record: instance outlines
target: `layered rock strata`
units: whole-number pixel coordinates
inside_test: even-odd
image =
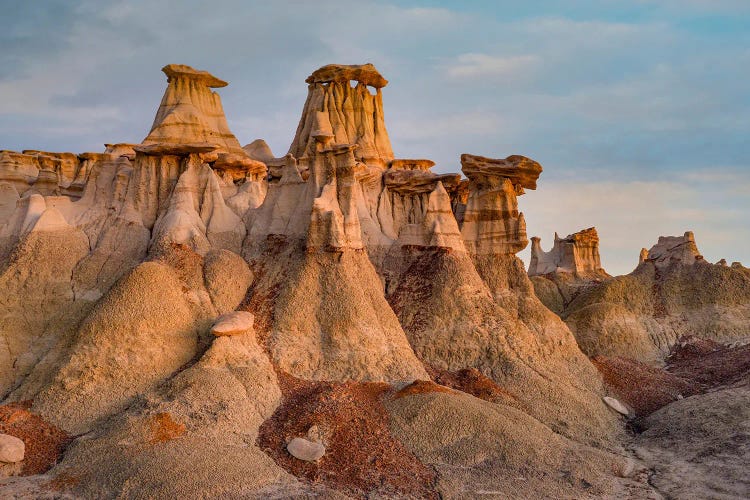
[[[492,159],[463,153],[461,157],[462,170],[469,180],[469,194],[463,215],[462,234],[470,251],[477,254],[488,254],[495,253],[512,255],[524,249],[528,244],[525,221],[522,213],[518,211],[517,197],[523,194],[525,189],[536,189],[536,182],[543,168],[538,163],[526,157],[514,155],[504,159]]]
[[[196,70],[186,65],[170,64],[161,69],[168,77],[168,84],[150,131],[142,144],[157,144],[161,143],[180,144],[205,142],[219,145],[224,151],[246,156],[236,138],[229,129],[219,95],[210,89],[228,86],[226,82],[205,71]]]

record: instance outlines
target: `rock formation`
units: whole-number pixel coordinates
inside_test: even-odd
[[[493,159],[465,154],[461,156],[462,170],[469,180],[469,194],[463,216],[462,234],[471,252],[478,254],[498,253],[505,254],[514,254],[524,249],[528,243],[524,216],[518,210],[517,196],[522,195],[525,189],[536,189],[536,182],[543,168],[536,162],[526,157],[514,155],[504,159]]]
[[[529,244],[517,197],[536,186],[542,167],[523,155],[497,159],[462,154],[462,173],[435,173],[432,160],[395,158],[385,127],[382,90],[387,82],[370,63],[362,66],[329,65],[312,72],[298,129],[286,155],[277,159],[262,139],[242,147],[228,127],[219,96],[210,89],[227,85],[211,74],[178,64],[163,67],[169,82],[151,130],[141,144],[111,143],[101,153],[0,152],[0,290],[0,396],[4,403],[26,404],[34,416],[74,437],[49,473],[0,483],[0,494],[45,496],[44,488],[75,497],[113,497],[476,496],[495,488],[513,492],[523,484],[530,496],[617,496],[629,479],[612,474],[631,464],[618,455],[623,417],[606,405],[607,388],[564,322],[541,303],[517,253]],[[634,292],[636,300],[679,279],[681,288],[723,272],[733,294],[750,279],[743,267],[711,266],[695,259],[693,239],[659,241],[630,279],[644,281]],[[601,273],[595,231],[589,230],[556,241],[553,251],[545,255],[535,240],[536,272]],[[593,303],[581,293],[565,312],[585,348],[600,345],[586,337],[609,319],[577,311],[604,305],[614,291]],[[664,293],[658,314],[680,305],[674,294]],[[527,483],[528,470],[541,470]]]
[[[693,232],[688,231],[682,236],[660,236],[657,243],[653,246],[645,254],[642,250],[638,263],[647,262],[652,262],[658,268],[665,268],[675,263],[691,265],[703,259],[699,252],[695,242]]]
[[[596,284],[609,277],[602,267],[598,248],[599,238],[595,228],[588,228],[560,239],[556,232],[553,247],[549,252],[544,252],[541,247],[540,238],[533,236],[530,263],[528,273],[534,286],[535,293],[546,306],[555,313],[560,314],[568,303],[581,291],[592,284]]]
[[[161,69],[168,77],[168,85],[149,133],[142,143],[147,145],[164,143],[173,144],[207,143],[217,145],[226,152],[244,156],[245,154],[236,138],[229,129],[219,95],[210,89],[224,87],[228,84],[205,71],[196,70],[186,65],[170,64]]]
[[[637,268],[630,274],[609,279],[585,287],[558,311],[574,333],[582,349],[589,355],[623,356],[643,361],[652,362],[660,360],[680,337],[690,335],[726,342],[747,338],[750,325],[750,276],[737,267],[708,263],[700,255],[692,232],[686,232],[684,236],[660,237],[657,244],[647,251],[642,250]],[[537,293],[543,293],[538,285]]]
[[[548,252],[544,252],[541,247],[541,241],[539,237],[532,237],[531,259],[528,273],[530,277],[558,272],[566,272],[581,275],[603,271],[599,253],[599,239],[596,229],[592,227],[572,234],[562,239],[555,233],[553,248]]]
[[[325,66],[312,73],[305,81],[309,84],[308,94],[294,140],[288,151],[304,164],[320,139],[329,140],[336,144],[350,144],[358,146],[355,157],[370,166],[385,167],[394,157],[390,141],[385,127],[381,89],[387,85],[387,81],[381,76],[371,63],[360,66],[332,65]],[[369,91],[368,86],[375,89],[374,95]],[[350,81],[357,82],[355,87],[350,86]]]

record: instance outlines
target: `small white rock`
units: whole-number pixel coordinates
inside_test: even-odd
[[[633,476],[636,470],[636,463],[633,459],[629,458],[625,458],[621,465],[619,473],[620,477],[624,478],[628,478]]]
[[[229,336],[242,334],[252,329],[254,320],[253,314],[243,311],[233,311],[219,316],[211,329],[211,333],[216,336]]]
[[[25,452],[25,444],[21,439],[7,434],[0,434],[0,462],[11,463],[21,462],[24,458]]]
[[[603,400],[607,405],[619,413],[626,416],[629,415],[629,411],[621,402],[614,398],[608,396],[604,396]]]
[[[325,446],[319,443],[308,441],[307,439],[296,437],[287,444],[287,451],[293,456],[298,459],[306,461],[315,461],[321,458],[326,452]]]

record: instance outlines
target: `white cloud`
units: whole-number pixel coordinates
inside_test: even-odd
[[[528,76],[528,72],[538,66],[541,61],[540,57],[536,55],[498,56],[476,53],[460,54],[455,60],[443,67],[449,77],[461,79],[498,78],[522,78]]]
[[[397,136],[401,140],[409,141],[416,140],[431,140],[448,139],[469,133],[473,135],[492,136],[502,134],[509,124],[499,115],[489,111],[479,110],[466,112],[433,115],[427,119],[423,117],[411,117],[407,114],[401,115],[390,122],[389,130],[390,135]]]

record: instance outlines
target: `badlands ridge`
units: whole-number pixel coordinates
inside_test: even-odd
[[[749,490],[747,461],[750,354],[744,342],[750,335],[750,271],[739,264],[709,264],[699,255],[693,234],[659,239],[628,276],[612,277],[602,269],[594,227],[555,241],[548,253],[534,237],[529,272],[516,255],[530,243],[517,198],[537,186],[542,169],[538,162],[516,154],[500,160],[466,153],[460,157],[462,174],[436,174],[431,160],[395,158],[385,125],[382,91],[388,83],[373,66],[324,65],[307,77],[308,93],[288,154],[276,157],[262,139],[243,147],[229,128],[219,96],[214,90],[228,84],[205,71],[174,64],[163,67],[168,84],[150,131],[140,144],[108,144],[98,153],[0,152],[0,303],[0,478],[0,494],[25,498],[361,497],[642,498],[682,497],[699,491],[716,498],[742,498]],[[711,362],[729,372],[709,377],[694,367]],[[722,418],[705,437],[694,430]]]

